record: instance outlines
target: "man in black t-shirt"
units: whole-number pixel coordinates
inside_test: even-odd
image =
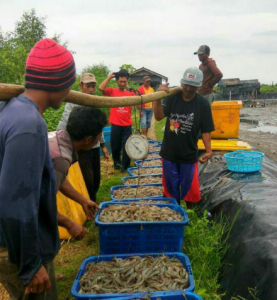
[[[197,89],[201,86],[203,79],[203,72],[196,68],[188,68],[185,72],[181,80],[182,92],[164,99],[163,104],[159,101],[155,101],[153,104],[155,119],[159,121],[167,117],[163,142],[160,154],[163,159],[163,179],[164,195],[168,197],[174,197],[180,204],[180,199],[190,202],[198,202],[201,200],[199,188],[198,173],[198,149],[197,144],[200,131],[206,152],[199,160],[200,163],[206,163],[212,155],[211,144],[211,133],[214,129],[211,107],[206,99],[197,93]],[[160,86],[159,90],[168,91],[168,84]]]

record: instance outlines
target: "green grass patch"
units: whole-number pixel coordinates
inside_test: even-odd
[[[44,112],[43,117],[45,120],[47,124],[48,128],[48,132],[55,131],[56,131],[57,127],[63,113],[65,104],[64,102],[61,107],[59,109],[55,109],[51,108],[48,109]]]
[[[157,140],[162,141],[163,139],[164,133],[164,129],[166,122],[166,118],[164,118],[164,119],[160,121],[156,121],[155,125],[155,129],[156,135]]]
[[[229,233],[230,227],[224,218],[221,218],[217,220],[209,220],[207,211],[200,217],[195,210],[188,209],[187,211],[190,221],[190,225],[186,227],[183,251],[185,253],[189,256],[193,271],[194,278],[195,280],[196,292],[206,300],[210,300],[221,299],[222,294],[220,291],[219,277],[223,258],[228,248],[228,244],[226,241],[226,237]]]

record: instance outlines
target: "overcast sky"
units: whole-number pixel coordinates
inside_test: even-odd
[[[35,8],[38,16],[47,16],[47,33],[50,38],[55,33],[63,33],[62,39],[69,41],[69,48],[76,52],[75,57],[78,72],[88,65],[103,62],[116,72],[123,63],[131,64],[136,68],[145,67],[168,77],[171,85],[178,85],[185,69],[192,66],[199,67],[198,57],[192,54],[202,44],[208,44],[211,49],[211,57],[215,59],[225,78],[239,77],[241,79],[259,79],[261,83],[277,83],[277,0],[234,0],[230,1],[222,0],[111,0],[73,0],[49,0],[45,1],[33,0],[0,0],[0,25],[4,32],[13,30],[15,22],[19,20],[24,11]]]

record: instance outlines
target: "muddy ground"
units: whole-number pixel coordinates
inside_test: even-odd
[[[265,153],[267,155],[273,159],[277,161],[277,105],[272,105],[274,106],[269,106],[257,108],[243,108],[240,113],[240,121],[241,119],[240,128],[240,139],[247,142],[255,149]]]

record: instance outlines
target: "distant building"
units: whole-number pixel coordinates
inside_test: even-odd
[[[159,85],[160,85],[163,83],[168,81],[168,78],[165,76],[148,69],[144,67],[141,68],[130,74],[130,80],[137,84],[142,85],[143,83],[143,77],[147,75],[148,76],[150,76],[151,80],[151,85],[154,89],[156,91]]]
[[[260,93],[260,83],[258,79],[250,80],[241,80],[238,78],[234,78],[230,79],[221,79],[218,85],[220,89],[220,96],[223,100],[230,99],[245,99],[245,100],[251,97],[253,99],[257,98],[257,95],[261,94]]]

